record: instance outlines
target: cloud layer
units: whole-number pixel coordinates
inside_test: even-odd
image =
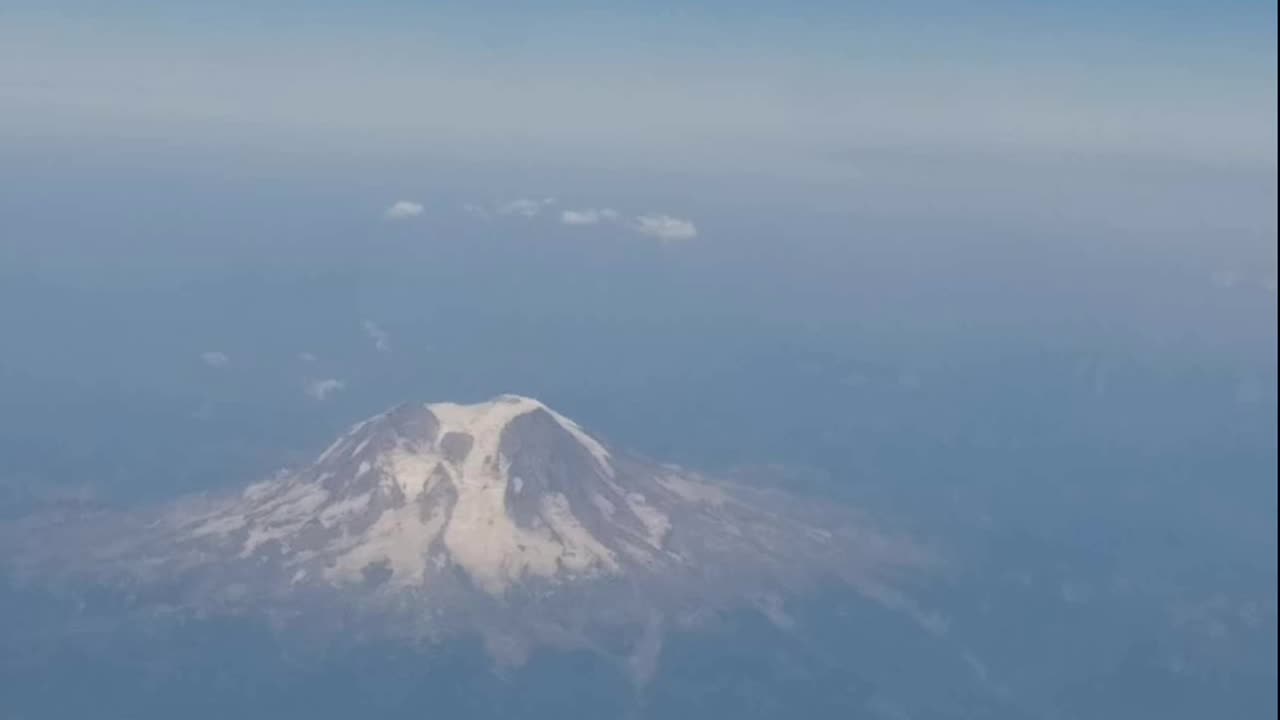
[[[689,240],[698,236],[698,229],[692,220],[678,217],[665,213],[653,212],[636,216],[628,221],[618,210],[609,207],[565,208],[557,215],[561,225],[580,227],[607,225],[621,226],[646,237],[654,238],[665,243]],[[540,215],[550,206],[557,202],[554,198],[549,197],[539,200],[525,198],[514,200],[498,205],[492,210],[492,214],[533,219]],[[470,203],[462,205],[464,213],[479,218],[488,218],[491,211],[481,205]]]
[[[390,352],[390,339],[389,334],[378,325],[370,320],[363,320],[362,327],[365,333],[374,343],[375,349],[381,352]]]
[[[672,242],[693,239],[698,233],[696,227],[692,221],[663,214],[648,214],[637,217],[635,221],[635,227],[637,231],[644,235],[658,239],[664,242]]]
[[[207,351],[200,355],[201,361],[206,365],[213,368],[219,368],[226,367],[230,362],[230,357],[225,353],[218,351]]]
[[[593,225],[605,222],[613,222],[619,220],[619,215],[617,211],[607,208],[600,209],[564,210],[561,214],[560,219],[563,224],[579,226],[584,225]]]
[[[387,219],[392,220],[402,220],[420,216],[424,211],[424,206],[419,203],[405,200],[401,200],[394,203],[386,209],[384,214]]]
[[[318,401],[322,401],[328,398],[332,394],[343,390],[346,386],[343,381],[335,378],[329,378],[313,381],[307,383],[305,390],[309,396]]]

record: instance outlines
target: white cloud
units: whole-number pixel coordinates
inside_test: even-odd
[[[390,352],[389,334],[374,322],[370,320],[364,320],[362,326],[365,332],[373,341],[376,349],[380,352]]]
[[[297,355],[297,359],[303,362],[309,363],[313,363],[317,361],[317,357],[313,354],[309,352],[301,352]]]
[[[592,225],[604,222],[616,221],[620,215],[614,210],[602,207],[602,209],[565,210],[561,214],[561,223],[568,225]]]
[[[385,211],[385,218],[392,220],[403,220],[421,215],[424,211],[424,206],[416,202],[402,200],[394,203]]]
[[[346,388],[344,381],[334,378],[326,378],[328,379],[317,380],[307,383],[305,390],[307,394],[315,400],[322,401],[326,399],[330,395]]]
[[[693,222],[663,214],[649,214],[637,217],[635,228],[641,234],[656,238],[664,242],[681,241],[691,239],[697,236],[697,230]]]
[[[209,351],[201,354],[200,358],[207,366],[215,368],[221,368],[227,366],[230,362],[230,357],[225,353],[217,351]]]
[[[534,217],[541,213],[544,208],[555,203],[556,199],[548,197],[540,200],[523,198],[508,202],[499,206],[496,211],[499,215],[515,215],[523,217]]]
[[[651,213],[638,216],[628,223],[616,209],[600,208],[563,209],[559,214],[559,223],[569,226],[591,226],[609,223],[623,223],[642,235],[652,237],[664,242],[673,242],[693,239],[699,234],[693,221],[661,213]],[[532,218],[541,214],[558,201],[554,198],[547,197],[541,199],[521,198],[495,206],[491,211],[482,206],[469,204],[462,206],[465,213],[478,217],[488,217],[490,213],[501,216],[514,216]]]

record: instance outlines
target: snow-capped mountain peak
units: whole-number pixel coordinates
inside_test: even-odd
[[[500,595],[518,583],[536,581],[560,583],[686,562],[665,544],[675,515],[720,499],[715,489],[699,480],[629,458],[621,459],[577,424],[534,399],[505,394],[480,404],[406,404],[357,424],[327,448],[309,469],[250,487],[238,501],[186,526],[189,538],[238,542],[240,559],[262,558],[291,567],[293,582],[364,583],[372,571],[395,587],[417,588],[448,581],[459,571],[489,594]]]
[[[186,498],[156,510],[96,517],[79,526],[22,530],[12,536],[23,545],[21,564],[36,573],[50,570],[162,595],[165,606],[190,607],[199,612],[269,612],[294,618],[305,608],[331,608],[344,618],[351,608],[396,615],[427,635],[470,626],[501,645],[577,642],[594,626],[651,625],[654,617],[703,613],[747,602],[778,616],[778,592],[833,581],[851,585],[877,601],[915,612],[893,583],[903,571],[927,567],[928,557],[911,542],[881,534],[854,511],[770,490],[715,480],[675,466],[655,463],[605,445],[573,421],[531,398],[504,394],[482,403],[404,404],[352,426],[307,466],[279,474],[226,498]]]

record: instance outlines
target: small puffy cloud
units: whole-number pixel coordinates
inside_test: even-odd
[[[635,221],[635,227],[638,232],[644,235],[656,238],[664,242],[672,242],[692,239],[697,236],[697,228],[691,221],[662,214],[648,214],[637,217]]]
[[[230,357],[225,353],[217,351],[207,351],[200,355],[201,361],[206,365],[213,368],[219,368],[226,367],[230,362]]]
[[[317,361],[317,357],[313,354],[309,352],[302,352],[297,355],[297,360],[307,363],[313,363]]]
[[[366,334],[374,343],[376,349],[380,352],[390,352],[389,334],[374,322],[370,320],[364,320],[362,324],[363,329]]]
[[[345,389],[345,383],[341,380],[333,378],[312,381],[307,383],[305,388],[306,394],[318,401],[322,401],[332,394]]]
[[[384,213],[385,217],[390,220],[402,220],[420,216],[424,211],[424,206],[416,202],[402,200],[394,203]]]
[[[601,209],[566,210],[561,213],[561,222],[566,225],[594,225],[603,222],[612,222],[617,220],[619,215],[614,209],[603,208]]]
[[[508,202],[499,206],[496,211],[499,215],[511,215],[530,218],[536,216],[541,213],[543,209],[555,203],[555,199],[547,197],[540,200],[523,198]]]

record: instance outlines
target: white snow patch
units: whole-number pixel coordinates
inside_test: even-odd
[[[326,448],[318,458],[316,462],[323,462],[329,458],[333,453],[347,441],[348,436],[344,436],[337,439]]]
[[[609,499],[597,493],[592,495],[592,502],[602,513],[608,517],[612,518],[616,512],[616,506]]]
[[[368,492],[338,501],[329,505],[322,510],[319,517],[320,522],[326,526],[331,526],[337,521],[348,515],[358,512],[368,507],[372,497],[372,492]]]
[[[610,452],[600,443],[588,434],[575,422],[566,417],[547,409],[550,414],[593,455],[597,462],[609,477],[614,477],[615,471],[612,465]]]
[[[648,534],[648,541],[653,547],[661,549],[663,543],[672,526],[670,518],[659,510],[646,502],[644,496],[638,493],[631,493],[626,496],[628,505],[632,511],[641,521],[644,525]]]
[[[253,501],[263,499],[273,491],[279,489],[279,482],[268,480],[249,485],[242,493],[242,498],[248,501]]]
[[[427,552],[433,542],[440,534],[447,521],[443,508],[437,508],[425,519],[421,518],[417,505],[409,504],[383,513],[354,546],[337,558],[333,566],[325,570],[326,578],[336,582],[363,582],[363,570],[371,563],[386,562],[393,573],[390,582],[398,586],[421,586],[426,578]]]
[[[431,490],[430,484],[433,472],[444,460],[438,455],[429,451],[413,452],[403,449],[398,449],[381,462],[384,471],[392,478],[406,498],[415,498]]]
[[[240,555],[241,559],[250,557],[263,545],[274,540],[282,540],[299,528],[301,524],[275,527],[256,527],[252,529],[242,548]]]
[[[617,571],[619,567],[613,553],[596,539],[578,520],[572,513],[568,499],[563,494],[556,493],[543,497],[543,517],[564,543],[567,551],[561,558],[567,568],[578,571],[586,571],[598,564],[611,571]]]
[[[244,515],[227,515],[219,517],[212,518],[191,532],[191,537],[204,537],[210,535],[225,535],[245,527],[249,523]]]
[[[622,546],[623,552],[633,560],[651,568],[657,566],[657,560],[651,550],[646,549],[625,540]]]
[[[290,487],[284,492],[258,508],[258,519],[264,519],[271,524],[288,521],[303,517],[308,517],[328,499],[328,492],[318,485],[310,484],[297,484]]]
[[[687,502],[709,504],[715,506],[723,505],[729,499],[723,490],[709,483],[675,474],[657,477],[656,481],[663,487],[675,494]]]

